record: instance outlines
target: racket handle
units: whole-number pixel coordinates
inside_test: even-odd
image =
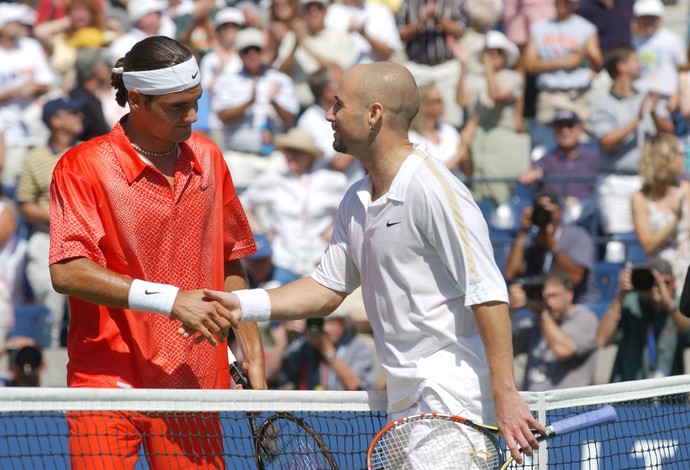
[[[617,421],[617,413],[614,407],[609,404],[599,409],[551,423],[547,428],[547,435],[561,435],[570,433],[597,425],[609,423]]]
[[[247,378],[242,371],[236,359],[229,346],[228,347],[228,356],[230,373],[232,377],[236,384],[241,385],[243,388],[248,389],[250,388],[249,382]]]

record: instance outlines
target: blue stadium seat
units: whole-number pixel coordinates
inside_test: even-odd
[[[488,223],[491,219],[495,206],[494,202],[489,199],[480,199],[475,201],[481,211],[484,218]]]
[[[38,347],[48,347],[50,344],[50,334],[47,325],[47,320],[51,312],[47,307],[41,304],[26,304],[15,306],[14,309],[15,325],[8,333],[7,337],[18,336],[25,336],[35,339]]]
[[[603,261],[595,262],[594,269],[594,273],[595,283],[602,296],[602,299],[610,302],[615,297],[617,290],[620,272],[623,267],[623,264]]]
[[[635,263],[644,262],[648,257],[638,240],[635,232],[627,232],[625,233],[616,234],[612,236],[612,240],[617,240],[623,242],[626,247],[626,260]]]

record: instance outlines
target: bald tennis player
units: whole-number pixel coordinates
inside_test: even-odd
[[[111,76],[118,104],[131,110],[107,135],[85,142],[65,154],[54,169],[51,191],[50,267],[54,289],[69,296],[71,315],[68,336],[68,386],[91,388],[229,389],[230,385],[226,341],[231,313],[216,301],[203,300],[202,287],[229,291],[248,288],[239,259],[256,251],[253,238],[220,150],[212,141],[191,132],[201,91],[198,63],[187,49],[170,38],[156,36],[139,41],[116,65]],[[220,424],[214,415],[161,415],[125,412],[68,413],[71,468],[135,468],[141,444],[151,469],[185,468],[225,468]],[[245,367],[254,388],[266,388],[262,350],[255,323],[245,321],[236,331],[246,359]],[[198,333],[192,338],[184,338],[178,331],[183,325]]]
[[[544,431],[519,395],[513,377],[512,347],[506,284],[494,260],[487,225],[466,187],[423,148],[414,148],[408,139],[409,126],[418,110],[419,100],[416,83],[407,69],[394,63],[381,62],[353,67],[341,79],[335,103],[326,115],[334,131],[334,150],[355,156],[368,171],[368,175],[350,188],[338,209],[332,240],[319,265],[311,275],[271,291],[256,289],[228,293],[206,292],[207,296],[219,301],[232,312],[232,325],[263,320],[286,320],[327,315],[361,284],[364,303],[374,333],[377,355],[386,373],[389,419],[394,419],[422,412],[449,413],[492,424],[496,422],[517,461],[522,461],[518,446],[530,451],[538,446],[530,428]]]

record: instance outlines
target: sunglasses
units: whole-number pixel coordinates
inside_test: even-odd
[[[260,48],[256,46],[250,46],[245,48],[244,48],[239,51],[240,55],[245,55],[252,51],[259,53],[261,52],[261,48]]]
[[[315,9],[321,10],[325,9],[325,5],[323,3],[317,2],[309,2],[304,4],[304,8],[307,12],[313,8],[317,8]]]

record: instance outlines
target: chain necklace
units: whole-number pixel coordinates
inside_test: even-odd
[[[138,152],[146,156],[153,157],[166,157],[176,152],[179,144],[175,143],[169,150],[162,152],[158,152],[145,150],[140,147],[132,142],[131,144],[134,149]]]

